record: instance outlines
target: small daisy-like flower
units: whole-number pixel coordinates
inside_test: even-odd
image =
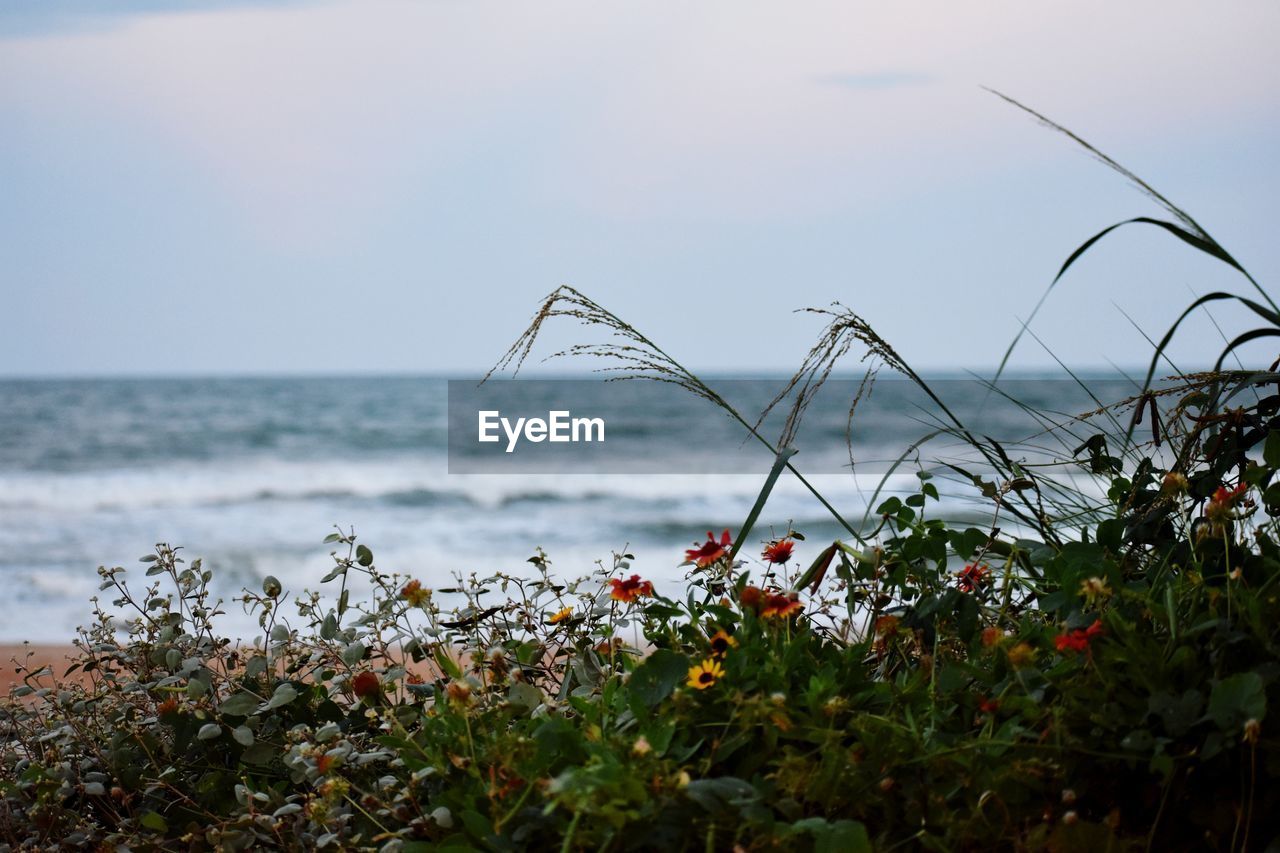
[[[766,546],[761,557],[767,562],[771,564],[784,564],[792,557],[794,546],[794,542],[790,538],[776,539]]]
[[[964,592],[972,593],[982,586],[990,572],[990,568],[984,564],[967,564],[961,572],[956,573],[957,581],[957,587]]]
[[[179,704],[177,699],[171,696],[159,705],[157,709],[158,716],[162,717],[178,713]]]
[[[465,705],[469,703],[472,693],[471,687],[463,681],[454,679],[447,684],[445,692],[449,700],[458,705]]]
[[[1173,495],[1184,494],[1189,489],[1189,482],[1185,474],[1175,471],[1170,471],[1164,477],[1162,482],[1161,491],[1167,495]]]
[[[651,745],[645,737],[641,735],[633,742],[632,749],[632,753],[638,756],[642,756],[649,753],[652,749]]]
[[[653,586],[651,582],[641,580],[640,575],[633,575],[628,579],[624,580],[617,578],[612,578],[608,581],[612,589],[610,595],[612,599],[628,603],[635,602],[640,596],[653,596]]]
[[[431,590],[423,587],[420,581],[416,580],[411,580],[400,590],[400,595],[404,599],[412,606],[420,606],[430,600],[431,596]]]
[[[1004,637],[1004,633],[998,626],[987,626],[981,633],[981,642],[984,648],[990,648],[999,644]]]
[[[550,624],[556,624],[568,620],[572,615],[572,607],[565,607],[553,615],[548,620]]]
[[[689,669],[687,682],[688,686],[695,689],[704,690],[714,685],[724,674],[724,670],[720,662],[713,658],[708,658]]]
[[[725,657],[730,649],[736,647],[738,644],[735,638],[723,630],[719,630],[708,640],[713,657],[717,658],[721,658]]]
[[[767,594],[760,612],[762,617],[783,619],[797,614],[803,610],[803,606],[794,593],[788,594],[782,593]]]
[[[729,530],[725,528],[718,542],[711,530],[707,532],[707,541],[694,549],[686,549],[686,561],[694,563],[700,568],[711,565],[726,555],[732,543]]]
[[[1099,577],[1091,577],[1082,581],[1080,587],[1080,593],[1089,605],[1093,605],[1099,600],[1109,598],[1112,592],[1108,585],[1106,579]]]

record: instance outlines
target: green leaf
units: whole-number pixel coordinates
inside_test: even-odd
[[[356,549],[356,558],[358,563],[363,567],[368,567],[372,565],[373,561],[373,555],[370,549],[363,545],[358,545]]]
[[[1280,469],[1280,431],[1274,430],[1268,433],[1264,448],[1264,459],[1267,466],[1273,469]]]
[[[724,812],[736,807],[746,806],[758,800],[760,795],[752,785],[744,780],[734,777],[721,777],[717,778],[694,780],[685,787],[684,792],[692,800],[711,813]]]
[[[216,723],[207,723],[200,728],[197,734],[198,740],[211,740],[217,738],[221,733],[221,727]]]
[[[542,692],[535,686],[524,681],[517,681],[512,683],[508,693],[508,697],[512,704],[530,711],[534,710],[543,703],[544,699]]]
[[[350,644],[343,649],[341,656],[344,663],[349,667],[353,667],[365,658],[366,648],[362,643],[356,642]]]
[[[232,736],[235,741],[243,746],[251,746],[255,740],[255,736],[252,730],[246,726],[242,725],[232,730]]]
[[[442,672],[457,680],[462,677],[462,672],[456,661],[453,659],[443,647],[437,644],[432,649],[432,656]]]
[[[272,710],[290,703],[299,695],[297,691],[292,684],[286,682],[279,685],[268,702],[266,708],[268,710]]]
[[[821,552],[808,569],[796,582],[793,588],[799,590],[811,585],[812,591],[816,592],[831,564],[837,549],[841,547],[841,543],[837,540]]]
[[[1206,716],[1224,730],[1233,730],[1249,719],[1261,720],[1265,716],[1266,708],[1265,686],[1261,676],[1253,672],[1247,672],[1234,675],[1220,681],[1212,690]]]
[[[148,811],[139,819],[139,823],[144,827],[157,832],[167,832],[168,828],[167,822],[163,816],[154,811]]]
[[[670,695],[678,684],[687,676],[690,665],[689,659],[685,656],[667,649],[659,649],[651,654],[632,674],[628,682],[628,688],[630,696],[651,708]]]
[[[814,853],[872,853],[873,849],[866,828],[861,822],[852,820],[838,820],[832,823],[821,817],[815,817],[802,820],[793,824],[793,829],[810,832],[814,837]]]
[[[257,708],[261,701],[259,697],[247,692],[240,692],[223,701],[218,707],[219,712],[224,715],[237,716],[248,716]]]
[[[793,448],[785,447],[779,449],[772,467],[753,506],[735,538],[729,554],[729,562],[732,563],[760,515],[782,471],[787,465],[790,459],[797,451]]]

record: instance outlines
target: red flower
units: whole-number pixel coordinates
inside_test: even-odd
[[[1229,490],[1225,485],[1216,489],[1204,511],[1205,517],[1211,521],[1219,524],[1229,519],[1236,499],[1248,490],[1248,484],[1242,483]]]
[[[633,602],[641,596],[653,596],[653,587],[651,582],[641,580],[640,575],[633,575],[628,579],[624,580],[616,578],[610,578],[609,583],[612,588],[611,593],[611,599],[629,603]]]
[[[986,578],[990,573],[990,568],[984,564],[967,564],[964,569],[956,574],[957,580],[957,586],[961,591],[971,593],[975,591],[984,583]]]
[[[750,609],[754,611],[758,611],[765,593],[760,588],[749,585],[742,589],[739,595],[739,605],[745,610]]]
[[[699,568],[711,565],[726,555],[732,543],[729,530],[725,528],[718,543],[711,531],[707,533],[707,542],[696,548],[686,550],[686,561],[695,563]]]
[[[994,714],[1000,708],[1000,701],[995,698],[985,698],[979,704],[979,712],[986,714]]]
[[[1248,490],[1248,484],[1242,483],[1229,490],[1225,485],[1218,488],[1214,493],[1211,499],[1213,502],[1223,504],[1231,504],[1234,499]]]
[[[358,699],[362,699],[379,694],[381,690],[381,685],[378,677],[375,673],[366,670],[356,674],[352,680],[352,688],[353,692]]]
[[[1054,640],[1056,649],[1060,652],[1070,651],[1078,653],[1086,653],[1090,651],[1090,642],[1105,632],[1100,620],[1096,620],[1086,629],[1076,629],[1059,635]]]
[[[794,593],[789,594],[783,593],[773,593],[766,596],[760,613],[763,618],[787,618],[800,612],[804,608]]]
[[[774,540],[763,551],[762,558],[767,562],[773,564],[784,564],[791,558],[794,546],[794,542],[788,538],[778,540]]]

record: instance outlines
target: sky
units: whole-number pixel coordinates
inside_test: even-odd
[[[821,325],[796,309],[839,301],[861,314],[920,371],[993,366],[1067,254],[1091,234],[1120,219],[1157,212],[1151,202],[1073,145],[983,89],[997,88],[1071,128],[1186,208],[1266,286],[1280,276],[1280,242],[1274,238],[1280,180],[1280,92],[1276,54],[1280,6],[1272,2],[861,2],[493,2],[489,0],[332,0],[328,2],[9,0],[0,9],[0,301],[0,376],[224,374],[471,373],[488,368],[521,331],[544,293],[571,284],[634,324],[695,371],[780,371],[796,367]],[[1097,246],[1056,289],[1012,360],[1020,368],[1145,365],[1151,344],[1197,293],[1250,288],[1238,275],[1155,229],[1131,225]],[[1171,352],[1181,367],[1211,362],[1225,334],[1251,327],[1242,312],[1218,309],[1188,325]],[[542,354],[585,336],[565,326],[550,334]],[[1271,362],[1274,347],[1263,341],[1245,359]]]

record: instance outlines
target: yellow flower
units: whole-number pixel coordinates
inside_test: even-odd
[[[690,668],[687,683],[689,687],[701,690],[713,686],[719,678],[723,677],[725,671],[719,661],[713,658],[708,658],[701,663]]]
[[[735,638],[727,633],[723,630],[720,630],[710,638],[709,643],[713,657],[723,658],[731,648],[735,648],[738,644]]]
[[[1008,650],[1007,655],[1010,665],[1015,669],[1021,669],[1029,666],[1033,664],[1035,659],[1036,653],[1035,649],[1027,643],[1023,642],[1017,644]]]
[[[572,615],[572,607],[565,607],[550,617],[549,622],[551,624],[556,624],[568,620]]]
[[[401,590],[400,595],[412,606],[420,606],[431,600],[432,593],[431,590],[422,586],[421,582],[417,580],[410,580]]]

